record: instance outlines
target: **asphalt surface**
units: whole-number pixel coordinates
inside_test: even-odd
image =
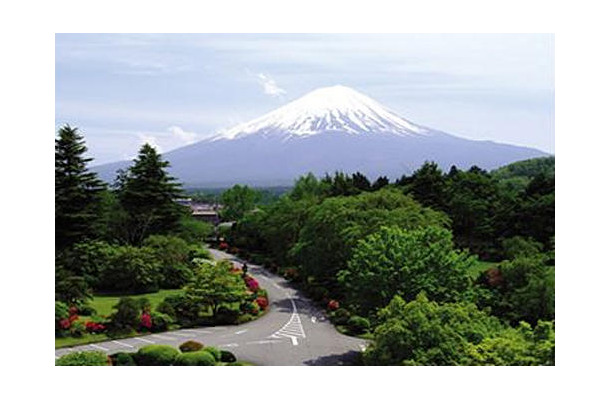
[[[248,361],[256,365],[280,366],[299,365],[350,365],[359,352],[365,348],[367,341],[340,334],[325,317],[324,312],[296,290],[284,279],[267,271],[259,266],[248,263],[248,272],[258,280],[262,288],[267,290],[270,304],[268,312],[257,320],[238,325],[184,329],[67,348],[55,349],[56,358],[69,352],[98,350],[110,354],[120,351],[134,351],[143,346],[151,344],[168,344],[176,347],[187,340],[195,340],[207,345],[231,351],[239,360]],[[209,249],[216,259],[229,259],[241,266],[241,261],[231,255],[214,249]]]

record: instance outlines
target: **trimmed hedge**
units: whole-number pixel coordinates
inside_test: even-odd
[[[237,359],[235,355],[229,351],[225,350],[220,350],[221,355],[220,360],[221,361],[227,363],[232,363],[237,361]]]
[[[108,356],[104,353],[100,351],[83,351],[81,352],[76,352],[65,355],[56,360],[55,365],[58,366],[107,366],[111,365]]]
[[[206,347],[202,350],[209,353],[214,357],[215,361],[221,361],[222,355],[220,350],[216,348],[212,347]]]
[[[211,366],[216,365],[216,361],[214,357],[210,352],[201,350],[202,351],[189,352],[180,354],[176,357],[174,365],[179,366]]]
[[[363,317],[357,316],[353,316],[348,319],[347,326],[350,332],[354,334],[360,334],[364,333],[370,329],[370,324],[369,320]]]
[[[139,349],[135,356],[136,364],[143,366],[166,366],[171,365],[180,353],[176,348],[168,345],[148,345]]]
[[[121,352],[110,355],[110,359],[111,359],[114,366],[133,366],[137,365],[135,361],[132,353],[122,352]]]

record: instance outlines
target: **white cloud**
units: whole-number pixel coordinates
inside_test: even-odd
[[[177,126],[172,126],[168,128],[168,129],[172,136],[185,144],[191,144],[199,140],[200,138],[198,134],[194,132],[188,132]]]
[[[256,75],[259,81],[263,88],[264,93],[273,97],[279,97],[287,93],[283,88],[278,86],[274,79],[269,76],[262,73]]]

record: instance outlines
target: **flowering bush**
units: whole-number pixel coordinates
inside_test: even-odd
[[[244,278],[244,280],[247,286],[250,291],[255,292],[259,290],[260,286],[257,280],[251,276],[247,275]]]
[[[147,312],[143,312],[141,315],[140,322],[141,327],[146,329],[149,330],[152,328],[152,319],[151,315]]]
[[[61,329],[66,330],[70,328],[71,323],[69,319],[65,318],[66,319],[62,319],[59,321],[59,325]]]
[[[103,324],[98,322],[91,321],[87,321],[85,325],[87,332],[96,334],[97,333],[101,333],[105,331],[107,327]]]
[[[228,243],[224,242],[221,242],[219,246],[219,249],[225,251],[229,248],[229,247]]]
[[[340,306],[338,301],[336,300],[330,300],[327,306],[330,311],[334,311],[338,309]]]
[[[256,302],[260,308],[261,309],[265,310],[268,306],[268,299],[265,297],[257,297]]]

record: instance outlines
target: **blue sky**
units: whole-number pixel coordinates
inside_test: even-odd
[[[418,34],[373,35],[369,34],[196,34],[56,34],[56,125],[67,123],[79,127],[84,135],[95,165],[133,157],[143,142],[149,142],[166,151],[188,144],[272,110],[317,88],[339,84],[349,86],[377,100],[413,122],[467,138],[525,145],[554,153],[554,40],[552,35],[448,34],[444,35]]]

